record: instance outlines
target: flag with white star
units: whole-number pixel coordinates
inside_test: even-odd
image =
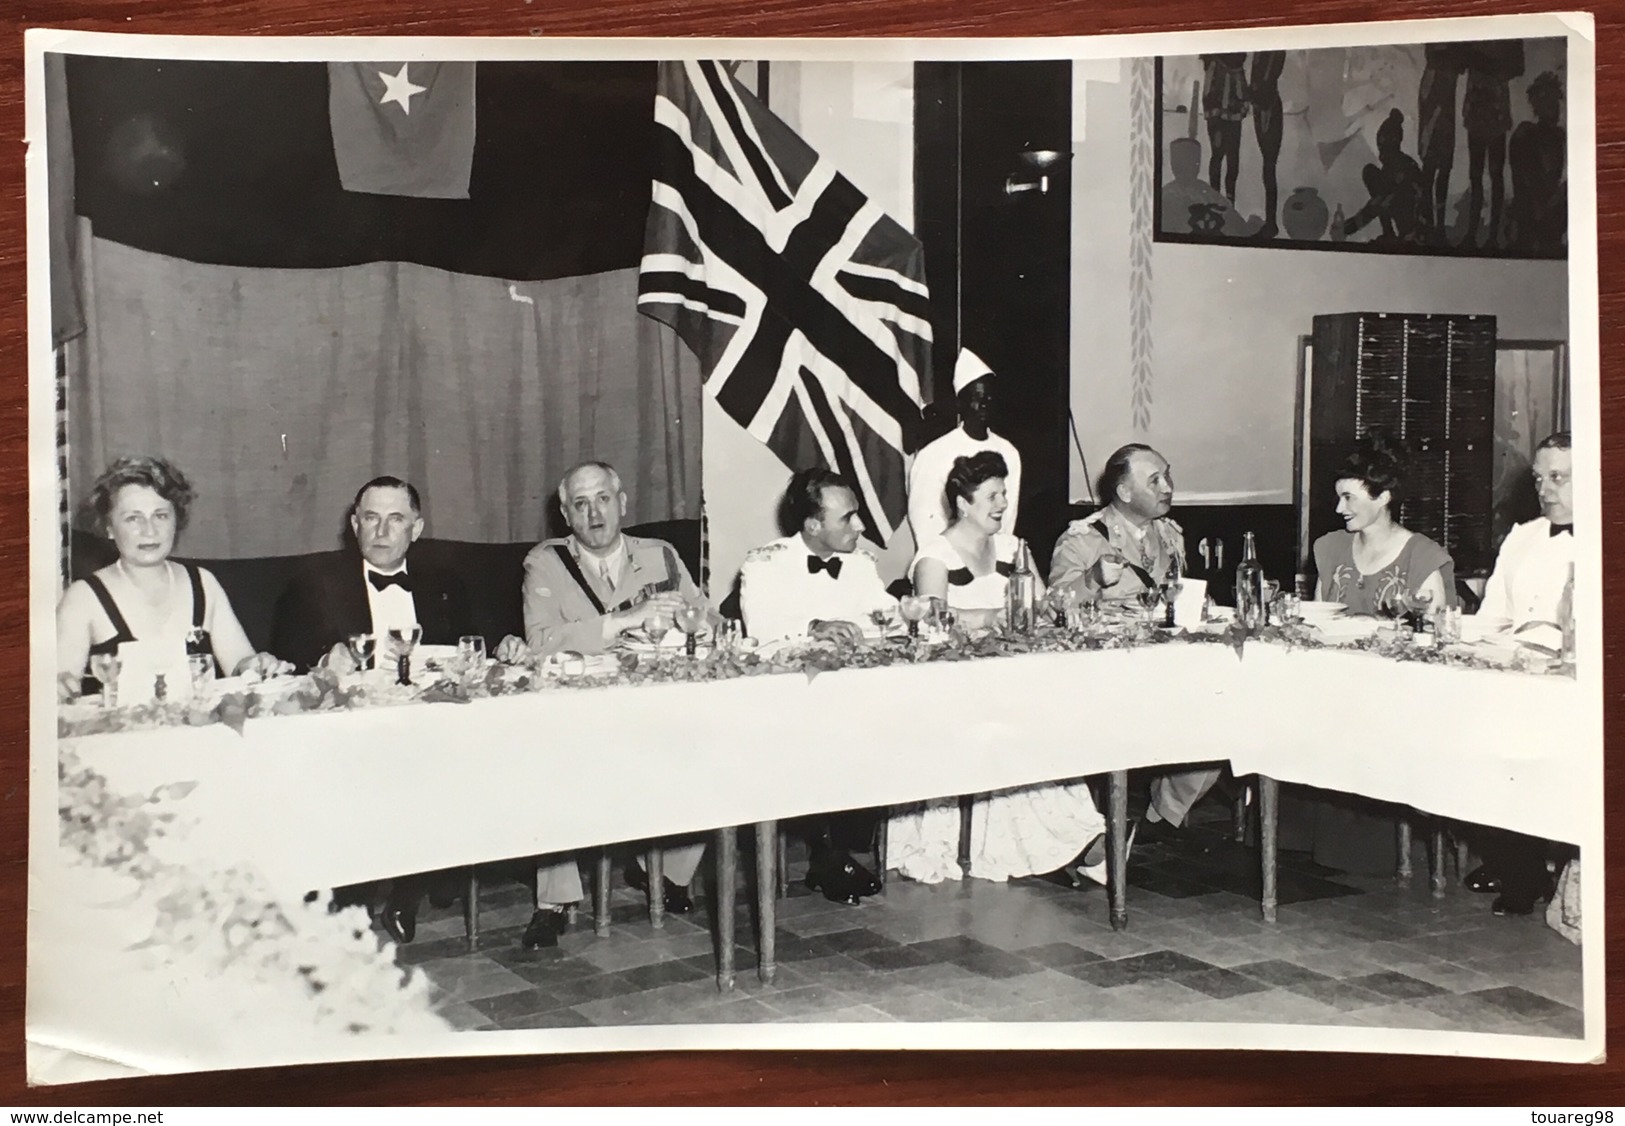
[[[379,62],[329,62],[329,104],[334,151],[343,187],[349,191],[386,195],[457,199],[468,199],[475,129],[474,62]]]

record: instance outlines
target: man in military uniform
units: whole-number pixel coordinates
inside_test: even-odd
[[[1056,544],[1050,571],[1050,586],[1070,585],[1094,602],[1120,603],[1167,581],[1175,560],[1184,565],[1183,532],[1168,515],[1174,493],[1170,465],[1157,451],[1143,444],[1129,444],[1112,453],[1102,473],[1099,494],[1106,504],[1099,512],[1069,525]],[[1209,767],[1165,773],[1153,780],[1151,804],[1135,833],[1162,833],[1162,824],[1181,828],[1191,807],[1213,786],[1223,771],[1218,767]]]
[[[741,607],[747,633],[764,641],[805,638],[854,642],[879,630],[870,618],[874,611],[894,611],[896,604],[880,577],[875,557],[857,543],[864,529],[854,487],[840,475],[819,468],[800,471],[791,479],[787,499],[788,522],[799,531],[749,552],[741,568]],[[807,829],[811,856],[806,882],[814,890],[821,890],[829,900],[855,905],[880,889],[876,878],[852,859],[849,847],[867,848],[883,810],[858,810],[812,819]]]
[[[566,473],[558,488],[559,502],[571,530],[571,536],[546,540],[526,555],[523,595],[525,643],[532,653],[547,654],[570,649],[585,654],[601,652],[620,635],[655,617],[669,628],[674,612],[686,602],[704,600],[673,546],[662,541],[625,535],[621,529],[628,502],[617,472],[608,464],[596,461],[580,464]],[[537,866],[536,910],[521,942],[528,949],[555,945],[565,926],[566,907],[582,898],[579,870],[573,857],[562,862]],[[679,915],[693,910],[688,887],[705,850],[703,841],[663,846],[665,907]],[[648,874],[634,861],[625,871],[629,885],[647,892]],[[509,659],[524,655],[499,648],[498,658]]]

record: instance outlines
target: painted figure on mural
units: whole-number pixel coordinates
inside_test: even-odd
[[[1462,246],[1467,249],[1502,247],[1508,133],[1512,131],[1510,81],[1524,73],[1523,43],[1515,39],[1472,44],[1467,61],[1467,81],[1461,110],[1468,141],[1468,224]],[[1479,237],[1484,207],[1484,181],[1487,175],[1489,183],[1489,216],[1487,237]]]
[[[1362,176],[1370,198],[1345,224],[1345,234],[1353,235],[1374,220],[1381,221],[1382,232],[1376,241],[1386,244],[1409,244],[1417,242],[1424,234],[1427,209],[1425,184],[1421,166],[1402,149],[1404,114],[1396,108],[1392,110],[1377,131],[1378,164],[1366,164]]]
[[[1419,128],[1418,148],[1426,190],[1425,201],[1429,209],[1427,219],[1433,241],[1442,242],[1447,222],[1448,193],[1457,142],[1457,98],[1460,78],[1466,64],[1458,44],[1426,44],[1426,66],[1421,77],[1418,95]]]
[[[1514,249],[1532,255],[1561,255],[1566,248],[1567,209],[1566,204],[1566,128],[1560,123],[1564,94],[1562,82],[1554,72],[1545,71],[1531,82],[1526,92],[1535,120],[1521,123],[1512,134],[1509,147],[1509,165],[1513,190],[1510,211]]]
[[[1262,158],[1261,176],[1265,197],[1265,212],[1263,225],[1257,233],[1259,238],[1273,238],[1278,232],[1279,205],[1278,200],[1277,167],[1283,136],[1282,102],[1279,90],[1279,82],[1285,66],[1286,52],[1282,51],[1253,52],[1247,96],[1253,114],[1255,134]]]
[[[1248,112],[1246,65],[1246,53],[1201,55],[1204,71],[1203,108],[1208,127],[1210,148],[1209,185],[1216,190],[1222,189],[1225,197],[1233,203],[1236,194],[1243,120]]]

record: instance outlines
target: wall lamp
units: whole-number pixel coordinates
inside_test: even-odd
[[[1047,194],[1050,189],[1053,170],[1064,159],[1071,159],[1072,153],[1046,149],[1021,151],[1018,155],[1021,165],[1021,170],[1007,177],[1004,188],[1007,195],[1030,191]]]

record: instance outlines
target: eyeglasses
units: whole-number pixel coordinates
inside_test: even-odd
[[[1562,472],[1554,472],[1548,475],[1543,475],[1537,472],[1532,472],[1531,477],[1537,490],[1548,483],[1556,487],[1561,487],[1569,482],[1571,474]]]

